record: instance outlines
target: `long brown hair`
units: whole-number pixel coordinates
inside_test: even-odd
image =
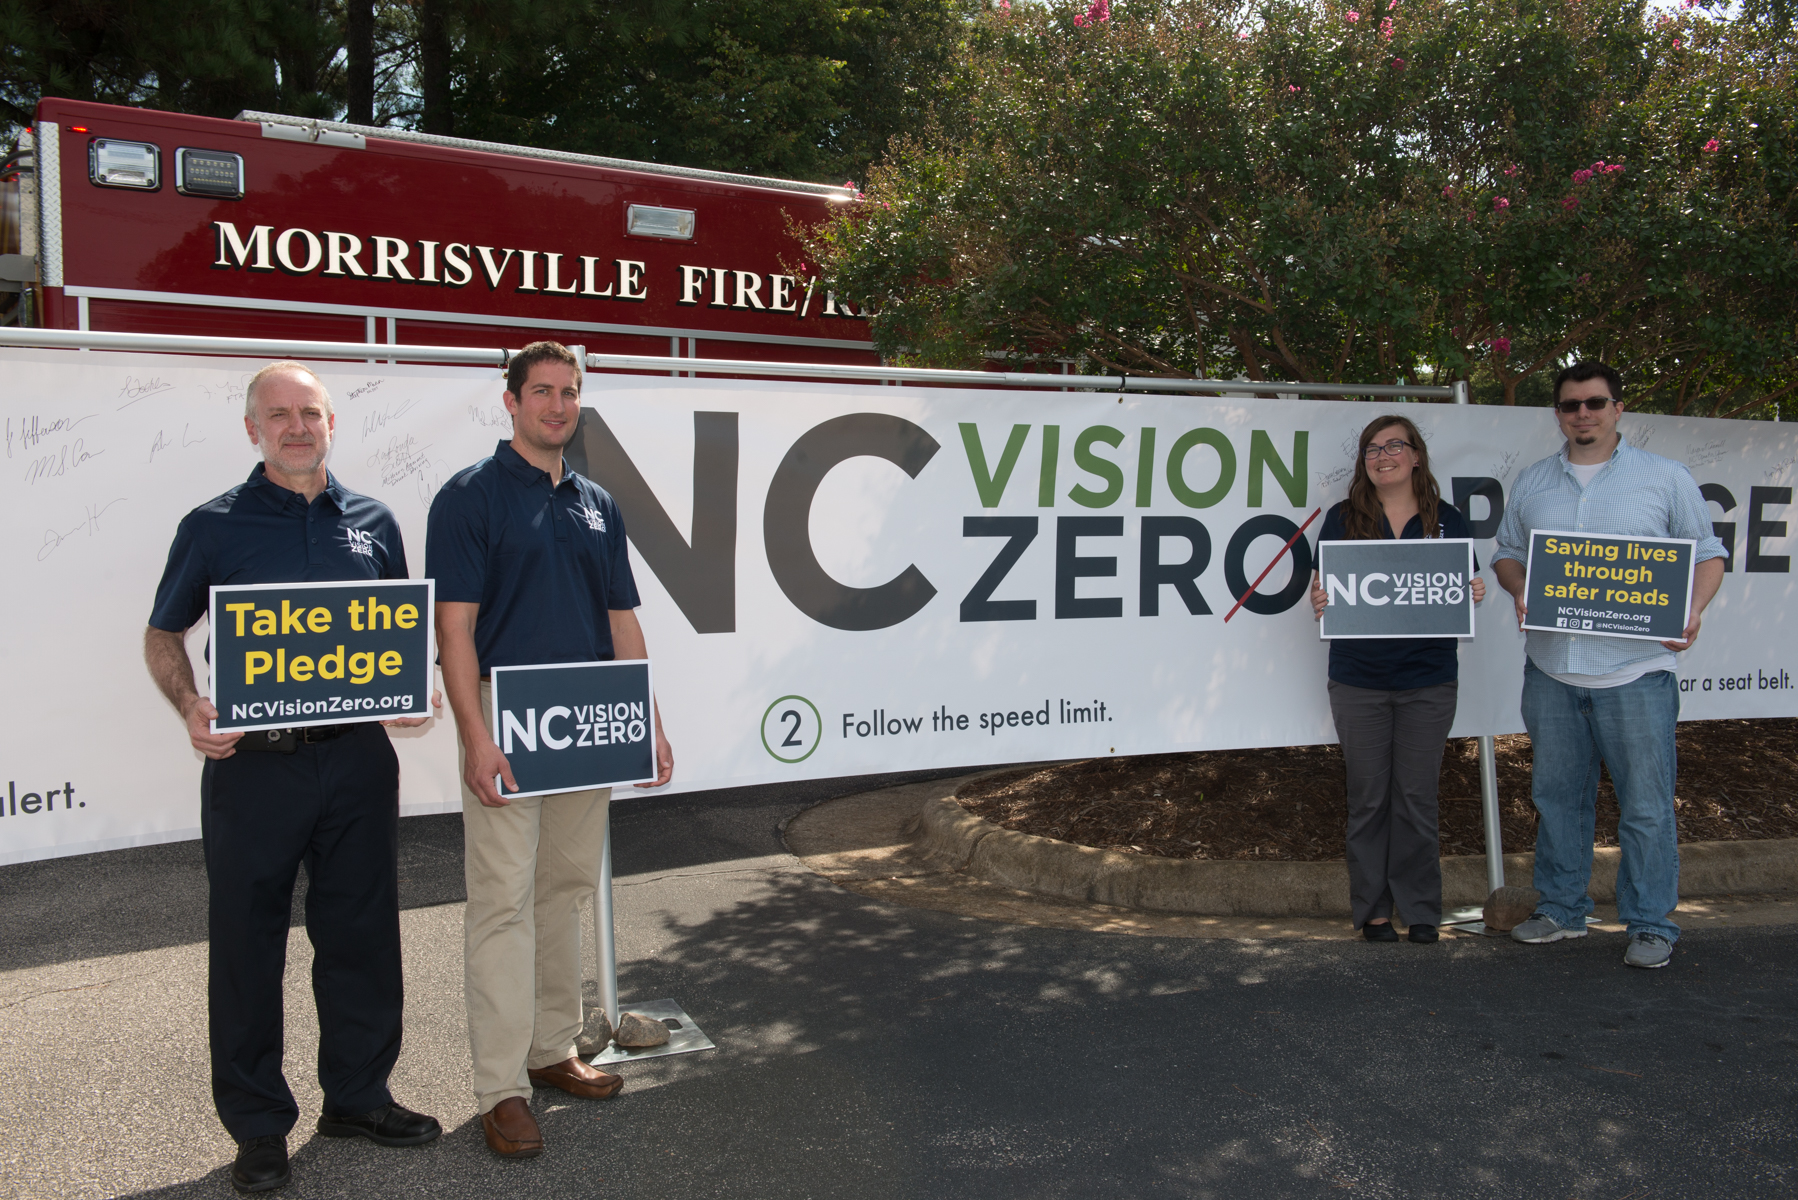
[[[1429,466],[1428,453],[1424,440],[1412,421],[1402,416],[1390,415],[1378,418],[1366,426],[1360,435],[1353,478],[1343,512],[1345,529],[1352,539],[1380,539],[1384,510],[1367,468],[1366,450],[1378,432],[1392,426],[1402,427],[1417,459],[1411,479],[1425,538],[1439,537],[1440,529],[1439,517],[1440,492]],[[1402,536],[1402,530],[1393,530],[1393,537]]]

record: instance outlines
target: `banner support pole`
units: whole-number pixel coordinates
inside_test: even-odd
[[[596,977],[600,1003],[612,1028],[616,1029],[620,1016],[617,987],[616,956],[612,887],[612,842],[608,801],[600,862],[600,875],[594,898]]]
[[[1505,887],[1501,821],[1499,809],[1494,735],[1480,735],[1477,739],[1481,798],[1489,893]],[[1470,405],[1469,384],[1464,379],[1452,382],[1453,404]]]
[[[1489,893],[1506,886],[1499,807],[1494,735],[1478,736],[1478,759],[1487,865]]]

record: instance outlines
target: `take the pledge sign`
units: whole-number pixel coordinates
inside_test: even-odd
[[[648,660],[633,660],[493,668],[490,673],[493,733],[520,789],[516,792],[499,785],[504,797],[540,795],[654,781],[657,774],[654,756],[652,684]]]
[[[434,582],[411,580],[221,586],[210,589],[211,699],[220,716],[211,725],[215,733],[356,722],[428,715],[433,663],[431,622]]]
[[[1653,640],[1682,640],[1688,620],[1695,542],[1690,540],[1573,533],[1535,530],[1531,532],[1526,581],[1527,613],[1523,628]]]

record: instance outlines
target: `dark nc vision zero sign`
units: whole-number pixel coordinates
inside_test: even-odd
[[[499,784],[502,796],[530,796],[646,782],[656,779],[651,672],[647,660],[495,667],[491,671],[492,732],[520,788],[515,792]]]
[[[1693,540],[1531,530],[1527,568],[1527,629],[1656,640],[1682,640],[1688,620],[1695,548]]]
[[[1322,638],[1413,638],[1474,636],[1474,611],[1471,587],[1475,563],[1472,542],[1467,539],[1319,541],[1318,548],[1319,579],[1329,600],[1319,626]]]
[[[430,580],[216,586],[210,593],[212,702],[220,715],[211,725],[215,733],[356,722],[428,715],[433,663],[431,618],[435,584]]]

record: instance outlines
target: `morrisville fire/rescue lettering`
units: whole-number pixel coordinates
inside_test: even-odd
[[[648,300],[651,283],[646,262],[620,258],[426,240],[292,228],[276,233],[272,225],[255,225],[244,234],[234,222],[213,221],[217,237],[213,268],[374,280],[397,283],[461,288],[479,278],[493,291],[560,295],[637,302]],[[681,304],[790,314],[801,319],[810,316],[863,319],[868,315],[827,291],[814,298],[818,280],[729,268],[681,265],[678,284]]]

